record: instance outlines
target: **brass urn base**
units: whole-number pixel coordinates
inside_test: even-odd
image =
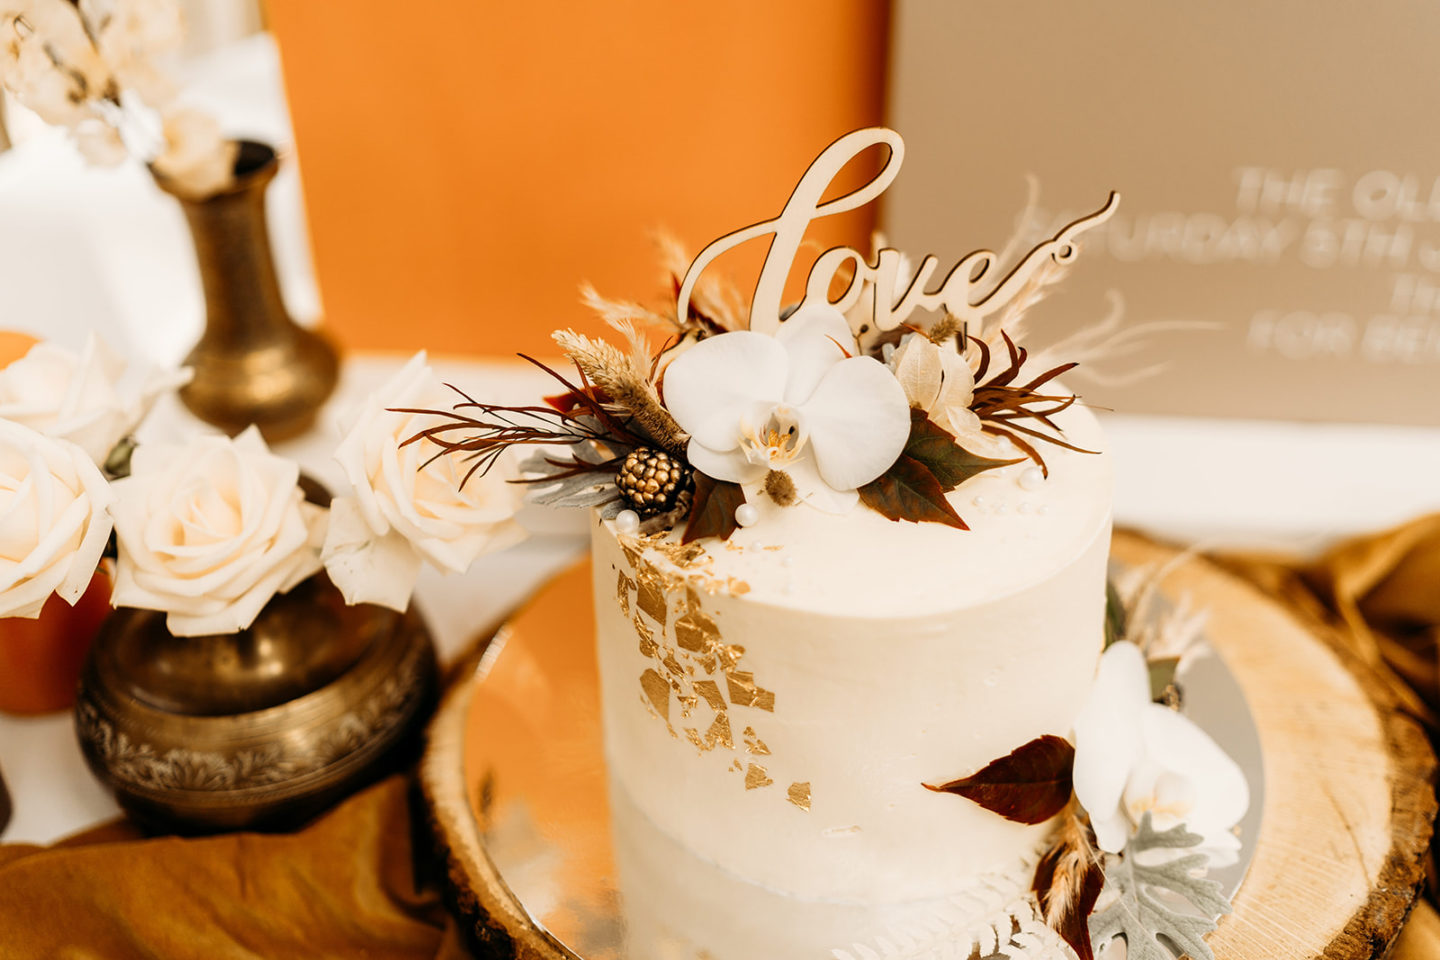
[[[227,636],[175,637],[166,630],[164,613],[120,608],[105,622],[86,662],[75,711],[77,732],[87,764],[131,816],[148,828],[164,832],[197,833],[243,829],[276,830],[298,826],[343,797],[412,759],[437,692],[437,668],[429,630],[414,609],[403,615],[376,606],[348,606],[322,572],[271,602],[248,630]]]

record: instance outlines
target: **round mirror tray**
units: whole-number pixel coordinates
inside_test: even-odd
[[[875,908],[794,900],[727,876],[656,831],[608,781],[602,742],[589,566],[583,563],[553,580],[464,663],[432,724],[420,775],[433,831],[448,860],[448,892],[481,956],[601,960],[816,960],[969,956],[972,931],[961,925],[948,945],[944,902]],[[1234,910],[1208,938],[1219,958],[1364,957],[1380,955],[1397,934],[1423,880],[1422,862],[1434,813],[1433,758],[1419,725],[1401,712],[1383,685],[1270,599],[1203,560],[1180,559],[1159,587],[1166,601],[1207,609],[1206,637],[1215,655],[1197,659],[1183,675],[1184,711],[1236,759],[1250,782],[1251,806],[1238,831],[1243,846],[1239,863],[1211,873],[1234,898]],[[1133,535],[1116,535],[1111,560],[1119,566],[1163,564],[1176,554]]]

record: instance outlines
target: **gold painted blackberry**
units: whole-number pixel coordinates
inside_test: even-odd
[[[690,469],[687,464],[661,450],[641,447],[631,452],[626,458],[616,478],[616,483],[626,503],[643,517],[651,517],[671,510],[678,504],[682,494],[690,485]]]

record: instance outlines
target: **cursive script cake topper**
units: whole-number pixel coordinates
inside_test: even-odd
[[[1076,238],[1112,217],[1120,198],[1113,190],[1102,209],[1072,222],[1028,252],[1003,278],[991,285],[989,278],[999,256],[990,249],[971,252],[954,265],[937,288],[928,288],[939,262],[935,255],[924,256],[914,277],[899,291],[902,253],[889,247],[879,250],[873,263],[851,247],[837,246],[824,251],[810,268],[801,305],[829,302],[844,313],[857,303],[867,280],[876,289],[871,316],[858,319],[857,324],[885,332],[903,326],[913,310],[944,311],[966,325],[975,325],[1013,300],[1048,257],[1060,265],[1072,261],[1077,253]],[[769,235],[773,236],[758,278],[750,309],[749,329],[773,334],[780,324],[783,289],[807,228],[814,220],[856,209],[878,198],[895,179],[904,160],[904,143],[898,132],[875,126],[854,131],[835,140],[810,164],[779,215],[730,233],[707,245],[689,266],[677,293],[677,317],[688,317],[691,295],[701,274],[718,256],[750,240]],[[841,170],[864,151],[877,145],[889,148],[886,159],[872,179],[848,193],[821,203],[822,196]],[[848,285],[836,300],[831,300],[830,291],[836,276],[848,262],[854,268]]]

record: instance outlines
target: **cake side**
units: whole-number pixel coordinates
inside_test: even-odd
[[[951,496],[1042,501],[1049,509],[986,514],[970,531],[873,519],[863,511],[836,517],[811,510],[789,510],[829,534],[824,540],[794,539],[772,545],[769,527],[749,542],[682,546],[676,538],[627,536],[598,518],[591,529],[603,711],[610,776],[658,829],[702,858],[741,879],[802,898],[881,903],[931,898],[961,889],[977,875],[1008,868],[1033,854],[1047,828],[1020,824],[922,786],[973,772],[1039,735],[1067,735],[1087,696],[1102,643],[1109,530],[1109,465],[1106,456],[1067,452],[1052,463],[1051,478],[1038,490],[1021,487],[1019,466],[996,472],[988,494],[976,494],[973,484]],[[833,584],[847,570],[859,571],[864,582],[847,596]],[[988,599],[962,586],[970,573],[998,587]],[[1069,411],[1077,432],[1099,435],[1090,413]],[[900,571],[875,558],[909,557]]]

